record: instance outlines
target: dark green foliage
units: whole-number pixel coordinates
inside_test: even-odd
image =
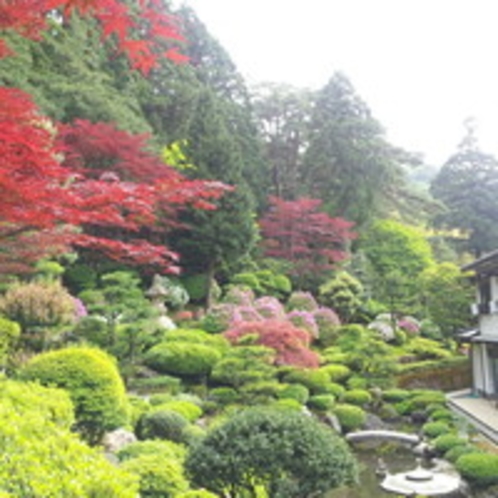
[[[144,414],[139,420],[136,429],[137,436],[142,440],[149,439],[164,439],[179,443],[184,442],[184,437],[183,432],[188,425],[188,420],[177,412],[159,408]]]
[[[256,270],[258,271],[241,273],[234,275],[231,279],[231,284],[246,286],[253,290],[257,296],[273,296],[282,299],[289,295],[292,289],[291,282],[288,277],[282,274],[276,274],[270,270]]]
[[[262,346],[239,346],[229,350],[225,356],[216,364],[211,373],[211,378],[214,382],[238,388],[247,383],[272,379],[276,374],[275,368],[273,367],[274,353],[272,349]]]
[[[212,400],[221,405],[226,405],[235,403],[239,400],[240,396],[234,388],[228,387],[220,387],[214,388],[209,392],[209,399]]]
[[[173,376],[165,375],[159,375],[161,376],[145,377],[132,379],[131,386],[134,389],[140,391],[145,391],[149,393],[158,391],[162,392],[166,391],[169,393],[174,394],[179,393],[182,389],[181,379]]]
[[[498,245],[498,233],[496,221],[496,213],[498,209],[498,199],[495,193],[495,184],[498,179],[498,162],[495,157],[480,150],[477,143],[472,125],[468,123],[467,135],[462,142],[457,153],[450,157],[440,170],[431,185],[431,192],[434,197],[442,202],[446,208],[435,216],[434,222],[436,226],[446,228],[451,230],[455,229],[468,235],[465,239],[461,238],[454,241],[458,245],[460,250],[469,250],[476,256],[495,249]]]
[[[165,342],[155,346],[146,353],[144,357],[144,363],[151,368],[159,372],[169,374],[184,376],[201,376],[209,374],[214,366],[221,359],[221,353],[215,348],[201,344],[192,344],[184,342]]]
[[[76,423],[75,427],[89,442],[98,442],[105,431],[111,430],[125,425],[128,418],[128,408],[124,385],[112,358],[102,351],[97,349],[84,347],[64,349],[41,354],[33,358],[23,369],[20,373],[21,378],[27,380],[36,380],[45,385],[53,385],[66,389],[70,395],[75,407]]]
[[[461,456],[456,462],[456,468],[459,473],[472,484],[479,487],[484,487],[496,484],[498,484],[498,455],[492,454],[469,453]]]
[[[402,389],[389,389],[382,392],[382,399],[387,402],[400,402],[410,397],[410,391]]]
[[[475,446],[471,444],[462,444],[453,447],[448,451],[444,454],[444,459],[454,464],[462,455],[473,453],[481,453],[482,451]]]
[[[333,412],[336,416],[340,424],[343,431],[347,432],[359,429],[363,426],[366,420],[366,412],[360,407],[348,404],[338,404],[333,407]]]
[[[302,414],[291,411],[274,409],[252,409],[240,413],[227,422],[211,431],[203,441],[191,451],[187,459],[186,466],[194,484],[231,498],[243,496],[246,491],[251,496],[256,496],[257,486],[264,488],[269,496],[280,498],[301,498],[323,493],[342,484],[351,483],[356,477],[356,468],[354,460],[345,444],[327,428],[313,419]]]

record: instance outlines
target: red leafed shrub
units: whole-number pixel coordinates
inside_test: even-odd
[[[251,335],[255,337],[255,344],[262,345],[274,349],[277,353],[275,361],[276,365],[289,365],[306,368],[317,368],[319,365],[319,359],[318,355],[309,349],[311,338],[310,334],[304,330],[298,328],[288,322],[273,320],[264,320],[253,322],[241,322],[236,324],[229,330],[224,335],[232,344],[236,345],[242,341],[244,337]]]

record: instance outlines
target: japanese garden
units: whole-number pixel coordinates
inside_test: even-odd
[[[417,468],[416,456],[423,460],[412,481],[449,476],[456,482],[453,496],[483,498],[498,496],[498,442],[487,437],[448,403],[450,393],[469,391],[468,397],[495,398],[474,388],[472,342],[478,331],[478,315],[498,310],[471,309],[482,274],[491,272],[486,255],[498,250],[498,159],[480,148],[474,126],[467,121],[455,153],[435,170],[418,155],[393,145],[348,76],[337,71],[318,91],[269,82],[249,86],[228,53],[190,7],[174,7],[166,0],[20,0],[0,2],[0,498],[363,498],[396,496],[443,496],[388,487],[386,477]]]

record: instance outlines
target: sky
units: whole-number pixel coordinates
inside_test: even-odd
[[[387,137],[393,144],[424,155],[427,163],[440,166],[455,151],[464,134],[464,119],[475,117],[480,147],[485,151],[498,156],[498,0],[184,0],[193,7],[212,35],[219,40],[249,84],[263,81],[284,82],[298,87],[317,88],[323,87],[336,70],[346,74],[357,91],[386,130]]]

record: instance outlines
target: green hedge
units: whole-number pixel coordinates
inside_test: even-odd
[[[456,462],[456,468],[459,473],[472,484],[479,487],[485,487],[498,484],[498,455],[494,454],[478,453],[469,453],[461,456]]]

